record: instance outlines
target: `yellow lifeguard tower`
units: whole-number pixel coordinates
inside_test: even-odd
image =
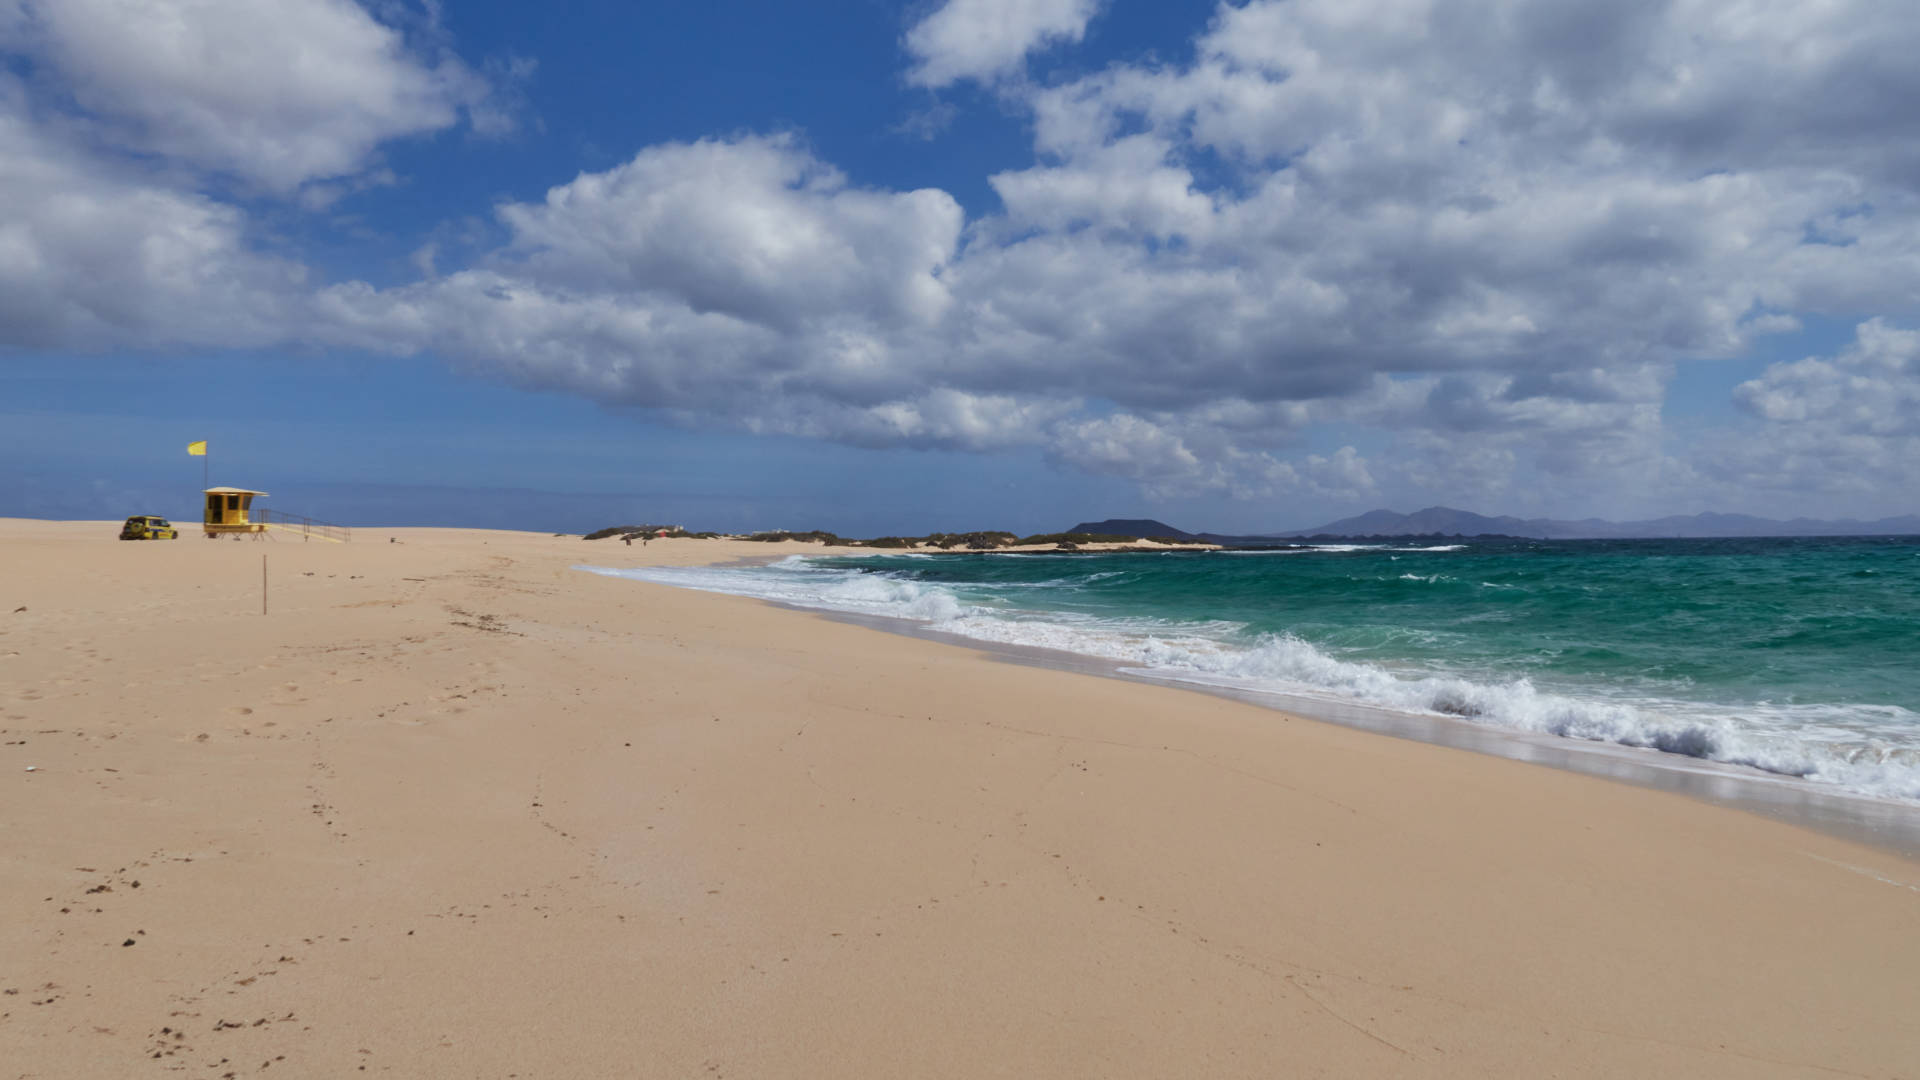
[[[254,498],[267,496],[265,492],[223,486],[204,489],[205,500],[203,520],[205,535],[212,539],[223,535],[264,534],[268,525],[263,521],[257,522],[250,520],[251,503]]]

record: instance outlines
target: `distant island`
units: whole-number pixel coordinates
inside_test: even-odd
[[[625,525],[608,527],[583,535],[586,540],[617,538],[629,544],[635,539],[646,541],[661,538],[726,539],[771,543],[784,542],[818,543],[830,547],[856,547],[897,550],[919,550],[958,553],[994,551],[1016,554],[1068,551],[1082,551],[1098,553],[1188,551],[1214,550],[1221,545],[1185,536],[1106,533],[1080,530],[1023,536],[1003,530],[855,539],[820,530],[801,532],[777,530],[743,534],[721,534],[710,532],[690,532],[679,526]]]
[[[997,530],[856,539],[821,530],[802,532],[776,530],[736,535],[689,531],[678,525],[614,525],[586,534],[585,539],[649,540],[666,537],[738,539],[767,542],[795,541],[835,546],[956,552],[1155,551],[1287,546],[1309,542],[1409,539],[1626,539],[1893,536],[1920,535],[1920,514],[1867,521],[1798,518],[1782,521],[1737,514],[1704,513],[1639,521],[1524,519],[1508,516],[1494,517],[1438,506],[1407,514],[1381,509],[1305,530],[1247,535],[1187,531],[1154,519],[1113,518],[1081,523],[1061,532],[1025,536]]]
[[[1907,515],[1870,521],[1798,518],[1782,521],[1739,514],[1705,513],[1636,521],[1525,519],[1509,516],[1493,517],[1436,505],[1410,514],[1381,509],[1307,529],[1252,535],[1187,532],[1151,519],[1112,519],[1075,525],[1073,532],[1166,536],[1196,542],[1236,545],[1307,539],[1359,539],[1414,536],[1561,539],[1702,538],[1920,535],[1920,515]]]

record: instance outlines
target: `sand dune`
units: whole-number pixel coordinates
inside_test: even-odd
[[[1321,724],[1192,693],[996,662],[973,652],[729,598],[596,577],[570,566],[705,562],[773,554],[765,544],[681,540],[632,545],[480,530],[359,530],[353,543],[116,542],[114,523],[0,522],[0,1025],[0,1076],[872,1076],[1914,1076],[1920,1053],[1920,863],[1674,795]],[[259,614],[261,555],[269,561],[269,614]]]

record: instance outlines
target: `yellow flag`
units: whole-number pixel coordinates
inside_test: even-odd
[[[191,456],[205,456],[207,452],[207,442],[203,440],[190,443],[187,448],[187,453]]]

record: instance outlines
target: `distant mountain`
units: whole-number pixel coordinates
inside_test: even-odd
[[[1525,519],[1509,516],[1492,517],[1436,505],[1407,515],[1382,509],[1328,523],[1316,528],[1254,536],[1188,532],[1153,519],[1112,519],[1078,524],[1068,531],[1141,537],[1162,536],[1224,544],[1256,544],[1310,537],[1347,538],[1420,535],[1465,536],[1499,535],[1543,539],[1596,539],[1920,535],[1920,515],[1906,515],[1870,521],[1798,518],[1782,521],[1740,514],[1706,513],[1617,523],[1593,518],[1579,520]]]
[[[1098,522],[1082,522],[1067,532],[1144,538],[1155,537],[1168,537],[1182,540],[1199,541],[1200,537],[1152,519],[1108,519]]]
[[[1526,520],[1509,516],[1491,517],[1436,505],[1407,515],[1383,509],[1332,522],[1316,528],[1272,535],[1289,537],[1319,535],[1350,536],[1380,536],[1430,534],[1453,535],[1503,535],[1537,537],[1558,537],[1572,535],[1560,530],[1557,526],[1577,524]]]
[[[1313,528],[1269,535],[1268,539],[1287,539],[1311,536],[1500,535],[1547,539],[1610,538],[1680,538],[1891,535],[1920,535],[1920,515],[1907,515],[1866,522],[1850,520],[1829,521],[1803,518],[1781,521],[1739,514],[1706,513],[1618,523],[1596,519],[1572,521],[1551,519],[1522,519],[1509,516],[1492,517],[1445,507],[1430,507],[1408,515],[1380,509]]]

